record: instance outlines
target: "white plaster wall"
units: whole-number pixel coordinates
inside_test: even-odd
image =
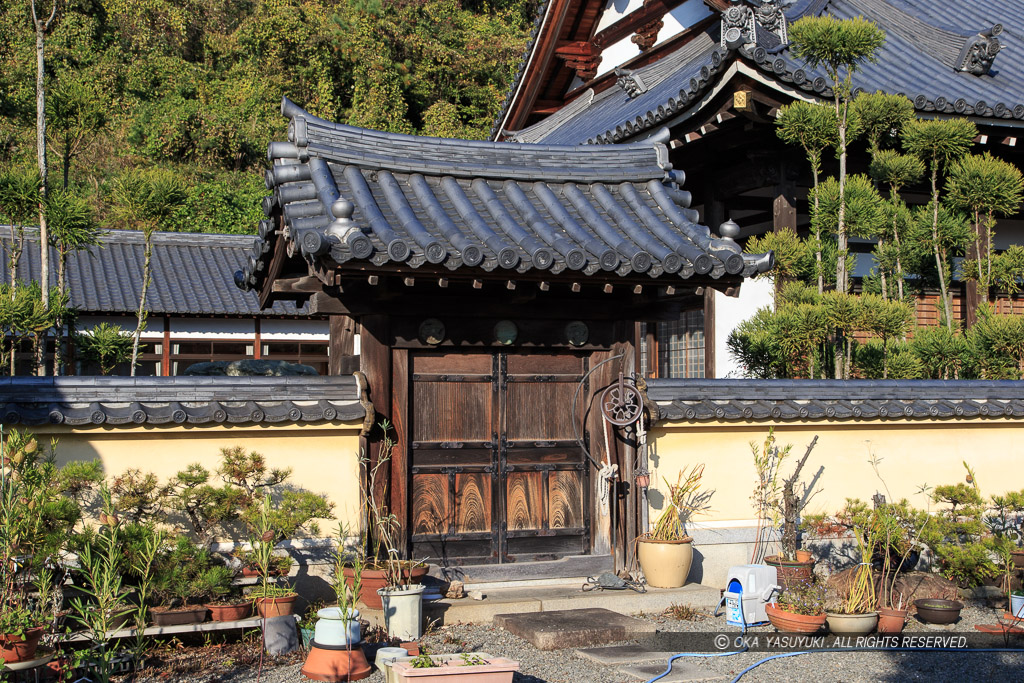
[[[313,319],[308,320],[296,319],[263,319],[261,323],[261,337],[263,341],[273,340],[280,341],[284,340],[301,341],[319,341],[329,339],[329,322],[325,320]]]
[[[729,352],[726,343],[731,332],[743,321],[751,317],[760,307],[774,307],[774,281],[769,277],[745,280],[740,289],[739,297],[729,297],[715,290],[715,378],[743,377],[743,369]]]
[[[243,337],[254,338],[255,332],[255,323],[253,318],[234,319],[226,318],[172,318],[170,322],[170,330],[172,337],[206,338],[236,338]]]
[[[664,17],[664,25],[657,37],[656,44],[663,42],[696,23],[710,14],[710,10],[702,0],[688,0]],[[627,37],[605,48],[602,53],[602,61],[597,75],[605,74],[641,53],[638,46],[631,41],[632,35]],[[597,33],[620,19],[642,7],[644,0],[609,0],[598,24]],[[574,88],[583,83],[578,77],[571,86]]]
[[[132,316],[80,316],[76,322],[76,330],[80,332],[89,331],[103,323],[118,327],[124,332],[133,333],[136,327],[136,318]],[[162,316],[151,316],[149,319],[151,327],[142,331],[142,338],[163,338]]]

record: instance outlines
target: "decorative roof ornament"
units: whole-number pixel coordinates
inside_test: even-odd
[[[721,45],[728,49],[735,49],[741,46],[761,47],[768,51],[775,51],[788,43],[788,25],[783,9],[785,2],[781,0],[732,0],[734,4],[722,13]]]
[[[627,95],[631,100],[647,91],[648,87],[641,77],[637,72],[616,67],[614,71],[617,78],[616,83]]]
[[[988,74],[994,61],[1002,46],[997,37],[1003,32],[1002,24],[997,24],[992,27],[973,36],[967,38],[959,56],[957,70],[973,74],[978,76]]]

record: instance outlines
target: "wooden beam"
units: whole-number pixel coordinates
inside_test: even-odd
[[[272,287],[273,293],[314,293],[322,291],[324,284],[319,278],[311,275],[292,278],[279,278],[274,280]]]
[[[347,359],[351,359],[354,355],[354,341],[356,330],[356,323],[353,317],[345,315],[330,315],[329,320],[329,353],[328,374],[334,376],[351,373],[350,363]]]
[[[472,283],[472,287],[475,289],[482,289],[483,285],[483,281],[478,279],[474,279]]]
[[[516,281],[512,280],[508,280],[506,284],[506,288],[509,290],[515,290],[516,288]]]
[[[633,287],[633,293],[637,295],[642,294],[643,288],[643,286],[638,284]]]
[[[373,308],[368,304],[360,310],[355,309],[347,304],[343,304],[338,298],[325,292],[318,292],[309,297],[309,310],[311,314],[323,314],[356,316],[366,312],[370,312]]]
[[[579,282],[573,282],[571,285],[571,291],[575,293],[579,293],[581,290],[581,286]]]
[[[645,25],[662,18],[669,12],[682,4],[686,0],[646,0],[642,6],[619,19],[596,34],[593,39],[594,44],[601,50],[629,36]]]
[[[538,283],[538,288],[542,291],[549,291],[550,287],[549,283],[546,281],[542,281]]]
[[[449,282],[447,278],[439,278],[438,281],[438,286],[441,288],[447,288]]]
[[[375,286],[379,284],[379,276],[375,275],[372,275],[368,276],[367,280],[370,285]]]
[[[715,363],[716,365],[715,343],[716,335],[715,290],[709,287],[704,290],[704,378],[716,379]]]

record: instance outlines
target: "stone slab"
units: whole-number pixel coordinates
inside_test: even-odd
[[[729,677],[711,672],[692,663],[676,660],[673,664],[671,672],[667,675],[658,679],[658,683],[692,683],[696,682],[725,680]],[[619,671],[634,678],[646,681],[660,675],[665,671],[667,664],[667,656],[664,664],[644,664],[628,667],[619,667]]]
[[[650,650],[640,645],[631,644],[627,645],[618,645],[581,649],[576,649],[576,654],[601,664],[611,665],[630,664],[659,660],[665,662],[676,652],[654,651]]]
[[[550,650],[585,647],[627,640],[655,632],[655,626],[651,623],[630,617],[602,608],[585,608],[568,610],[545,611],[532,614],[499,614],[494,617],[494,625],[504,629],[526,640],[541,650]]]

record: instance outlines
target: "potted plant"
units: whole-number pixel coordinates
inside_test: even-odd
[[[870,561],[876,544],[876,528],[861,529],[855,525],[853,532],[859,551],[860,561],[857,565],[852,580],[845,582],[838,591],[839,600],[834,609],[827,612],[827,621],[830,631],[836,635],[865,635],[875,630],[878,619],[878,612],[874,609],[876,605],[875,586],[873,573]]]
[[[825,608],[825,587],[811,581],[800,584],[795,584],[783,590],[775,602],[766,605],[766,613],[770,622],[777,630],[788,633],[815,633],[825,625],[827,616]]]
[[[377,475],[389,467],[395,442],[391,437],[392,427],[389,421],[385,420],[378,425],[382,432],[380,452],[376,464],[370,467],[369,459],[363,456],[361,460],[367,474],[365,506],[363,513],[366,523],[359,547],[361,570],[360,588],[357,592],[359,602],[372,609],[383,609],[382,600],[378,591],[388,586],[390,576],[397,568],[403,581],[412,584],[419,584],[429,571],[426,563],[412,560],[400,560],[389,553],[389,546],[377,531],[384,526],[393,524],[396,520],[390,519],[385,502],[377,500],[381,490]],[[341,569],[344,579],[351,587],[354,582],[354,565],[348,560]]]
[[[232,577],[230,570],[216,562],[208,551],[199,547],[186,536],[182,535],[175,538],[172,544],[162,550],[157,560],[154,594],[163,604],[151,610],[154,625],[165,626],[205,622],[208,610],[205,604],[198,604],[206,601],[216,593],[226,593],[230,588]]]
[[[414,658],[396,660],[390,667],[400,683],[411,683],[417,681],[433,683],[457,683],[477,681],[481,683],[511,683],[515,672],[519,670],[519,663],[514,660],[487,655],[483,653],[467,653],[448,655],[432,655],[424,653]]]
[[[407,564],[400,559],[394,543],[394,535],[398,528],[398,521],[393,513],[379,516],[376,532],[387,550],[388,558],[385,564],[385,586],[376,591],[381,600],[385,624],[389,637],[407,641],[418,640],[422,635],[422,597],[424,585],[412,583],[410,573],[405,571]]]
[[[339,522],[337,532],[338,544],[335,550],[335,564],[332,584],[337,600],[337,605],[320,609],[316,613],[319,618],[315,626],[315,640],[318,645],[354,647],[361,641],[359,618],[360,614],[357,605],[361,588],[362,564],[362,556],[357,552],[353,560],[349,561],[344,545],[349,536],[348,526],[343,522]],[[352,571],[352,584],[346,582],[343,570],[347,565]]]
[[[290,587],[273,585],[271,579],[272,557],[279,533],[271,526],[272,503],[269,494],[266,494],[249,522],[251,533],[250,542],[260,573],[260,581],[256,588],[248,595],[255,603],[260,617],[267,618],[293,614],[294,605],[297,595]]]
[[[774,434],[772,430],[760,450],[752,443],[758,475],[758,486],[754,497],[761,519],[771,522],[773,528],[781,517],[782,525],[781,551],[776,555],[764,557],[764,563],[777,569],[778,583],[785,589],[791,585],[799,585],[813,579],[814,559],[807,553],[798,558],[798,535],[801,512],[809,499],[805,486],[800,481],[800,474],[817,442],[817,435],[812,439],[804,454],[797,463],[789,477],[781,477],[780,466],[790,454],[792,446],[788,445],[780,449],[775,442]],[[764,552],[761,542],[762,531],[755,544],[755,555]]]
[[[705,465],[699,464],[693,466],[684,480],[682,471],[678,472],[676,484],[672,484],[664,478],[667,489],[665,508],[652,530],[637,539],[637,558],[648,585],[661,588],[676,588],[685,584],[692,564],[692,538],[685,532],[685,521],[694,515],[706,510],[708,495],[698,493]]]
[[[234,573],[224,565],[216,564],[205,571],[198,578],[200,593],[208,598],[204,606],[209,610],[212,621],[217,622],[235,621],[244,619],[250,616],[253,602],[242,598],[240,589],[233,585]]]

